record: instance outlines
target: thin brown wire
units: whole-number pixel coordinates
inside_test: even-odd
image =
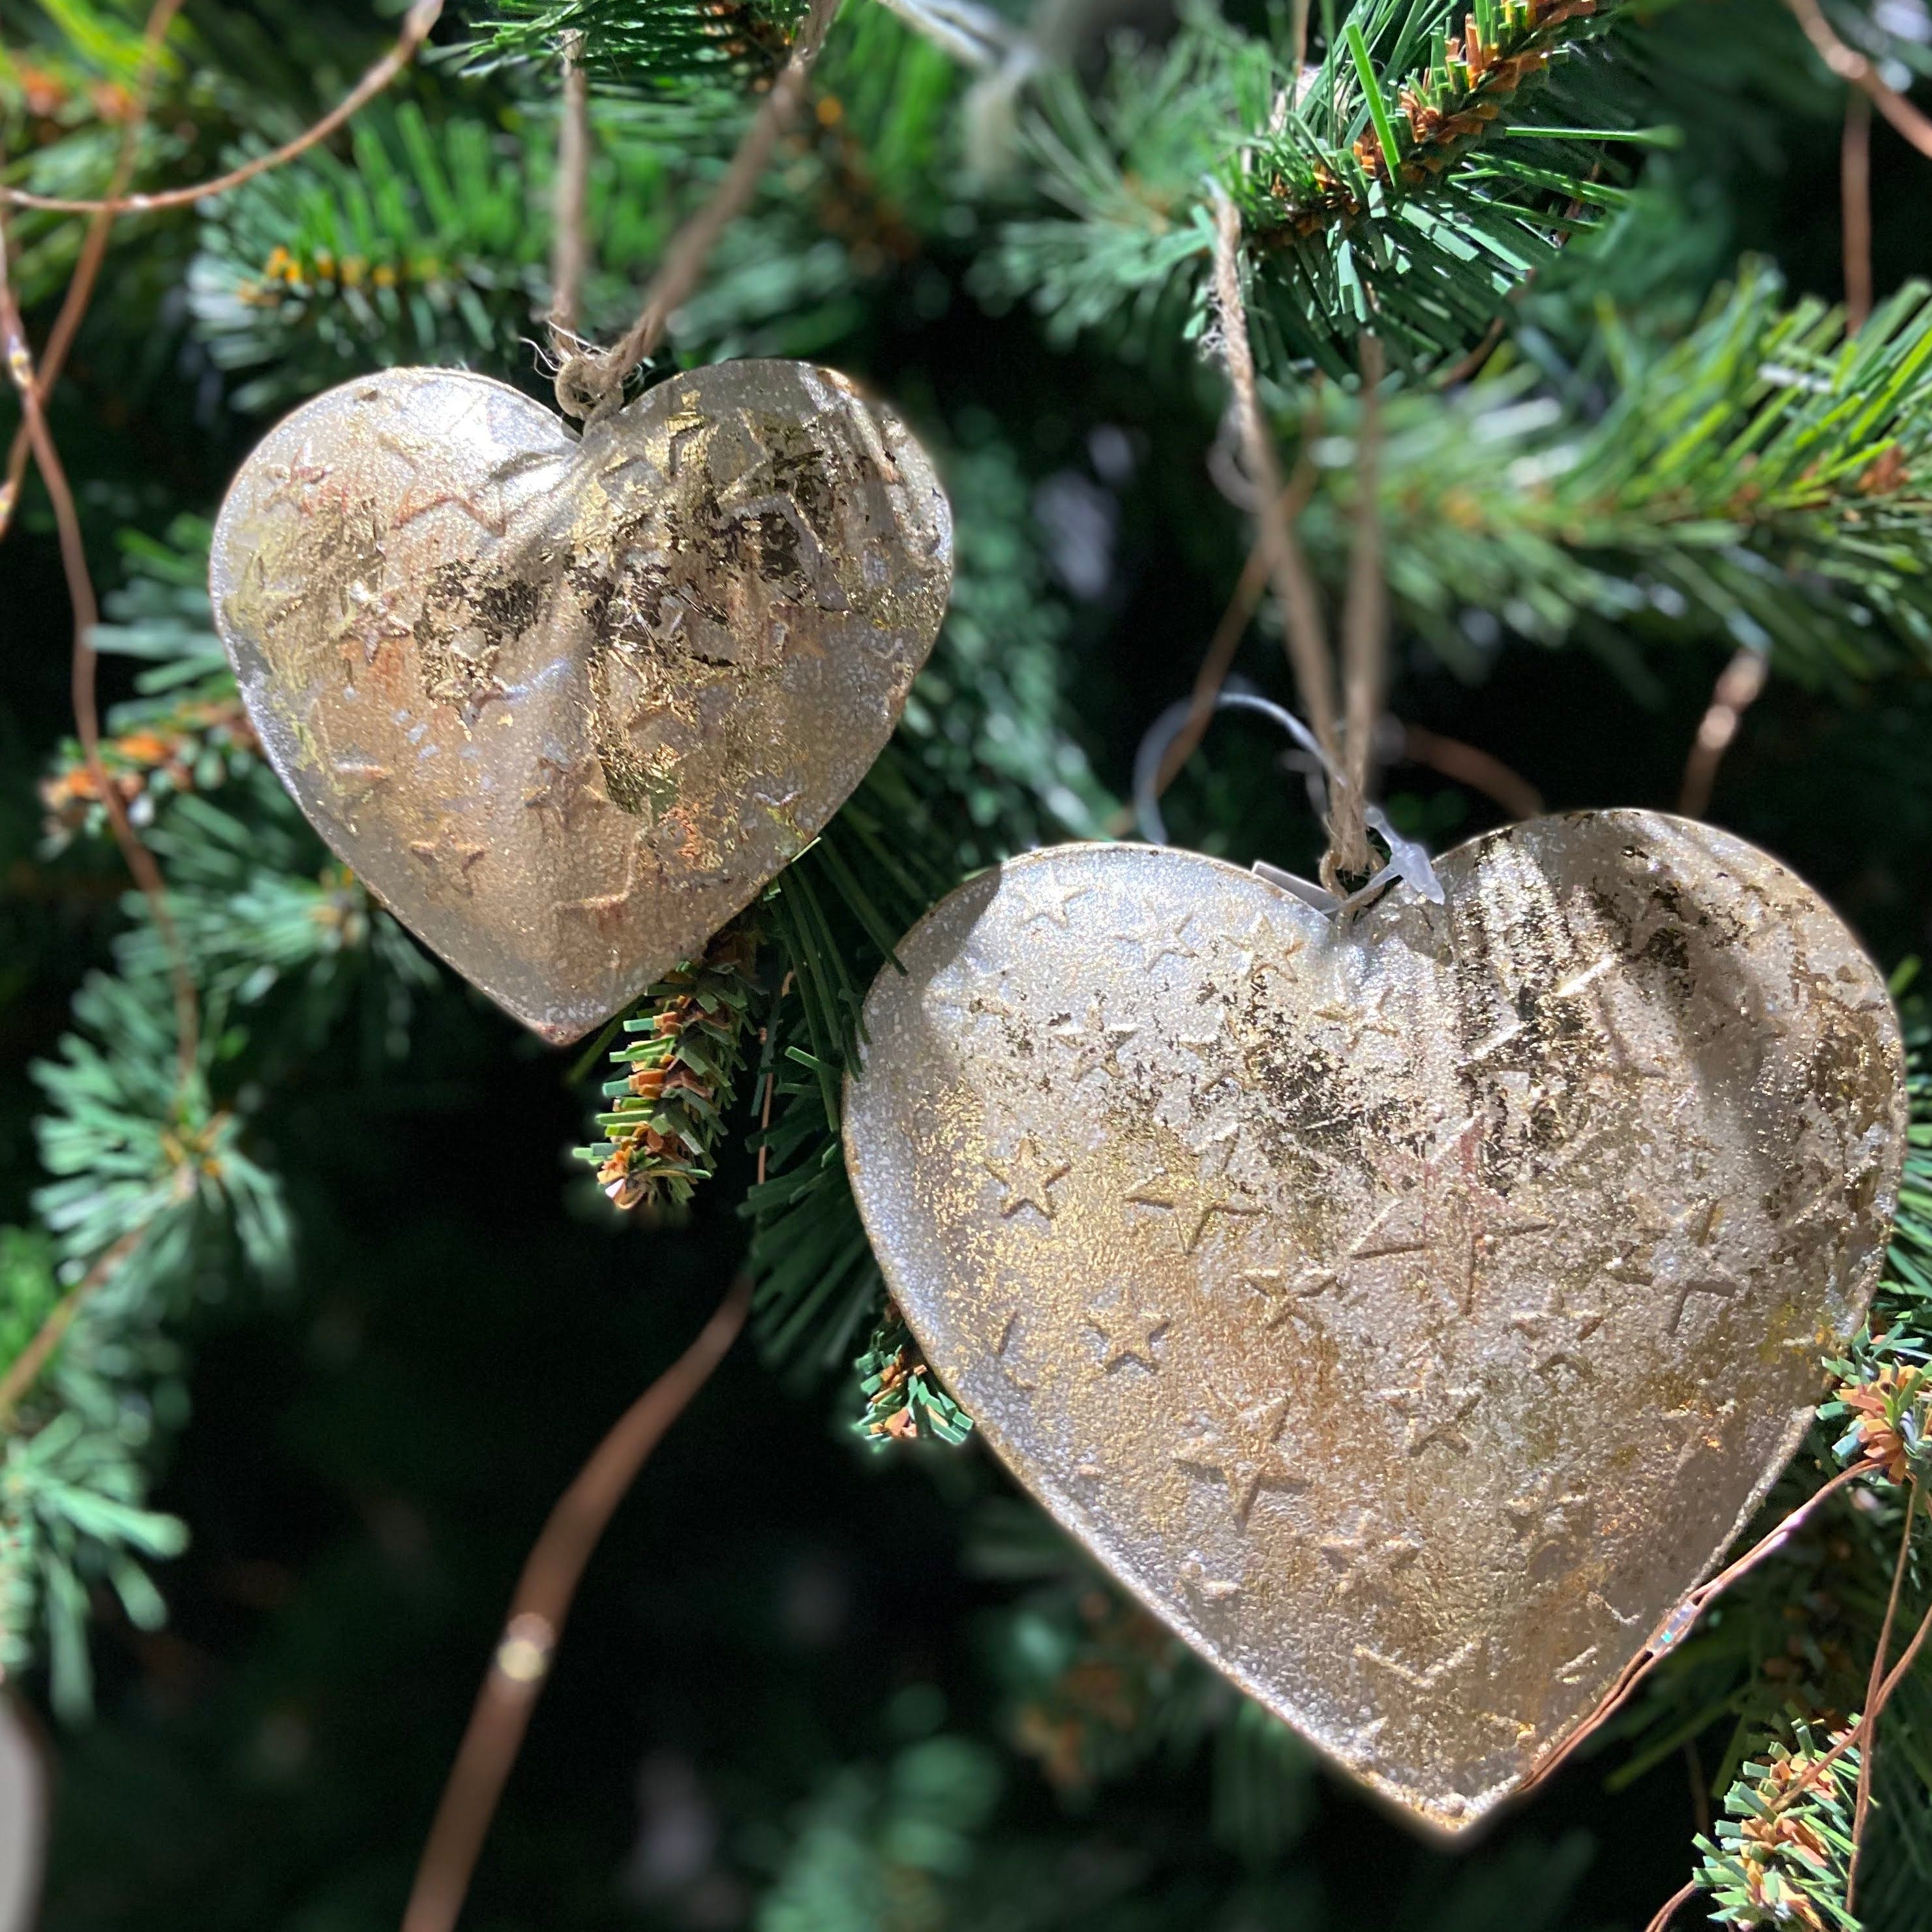
[[[586,1566],[611,1516],[657,1444],[708,1380],[743,1327],[753,1287],[748,1273],[740,1272],[692,1345],[617,1420],[552,1510],[519,1577],[504,1627],[437,1808],[402,1921],[402,1932],[452,1932]]]
[[[1887,1656],[1910,1553],[1912,1525],[1920,1497],[1920,1484],[1915,1476],[1910,1485],[1894,1571],[1868,1678],[1865,1700],[1865,1712],[1870,1714],[1882,1688]],[[1876,1726],[1868,1733],[1860,1756],[1852,1833],[1852,1851],[1847,1871],[1846,1909],[1849,1914],[1855,1907],[1858,1860],[1869,1806],[1876,1738]]]
[[[1678,1910],[1692,1899],[1700,1888],[1699,1882],[1694,1879],[1688,1882],[1668,1900],[1648,1923],[1646,1932],[1664,1932]]]
[[[112,209],[102,209],[92,216],[58,315],[39,355],[36,388],[44,406],[51,395],[91,301],[116,217]],[[140,135],[148,119],[163,41],[183,0],[155,0],[144,32],[142,56],[110,187],[110,200],[123,194],[138,162]],[[0,537],[4,536],[16,508],[29,457],[29,434],[24,419],[16,429],[9,451],[4,483],[0,483]]]
[[[1847,91],[1841,149],[1840,178],[1846,334],[1855,335],[1870,316],[1874,297],[1870,184],[1871,106],[1869,96],[1856,88]]]
[[[1253,618],[1268,580],[1270,565],[1266,541],[1258,538],[1251,548],[1237,584],[1205,651],[1191,691],[1188,715],[1162,758],[1154,781],[1154,796],[1162,796],[1199,744],[1213,717],[1217,700],[1247,626]],[[1312,491],[1314,479],[1313,466],[1304,462],[1288,486],[1284,514],[1291,519],[1299,514]]]
[[[1520,820],[1540,816],[1546,804],[1538,789],[1492,754],[1454,738],[1406,722],[1400,723],[1402,757],[1486,795]]]
[[[187,206],[226,192],[296,158],[339,128],[397,77],[426,40],[440,16],[444,0],[414,0],[394,46],[372,66],[337,106],[284,146],[197,184],[152,194],[120,194],[97,200],[41,196],[0,184],[0,200],[18,208],[59,213],[88,214],[150,213]]]
[[[1722,759],[1736,736],[1745,712],[1762,692],[1768,670],[1763,652],[1746,647],[1736,651],[1715,682],[1711,702],[1701,720],[1687,760],[1680,790],[1678,810],[1686,816],[1700,817],[1708,809]]]
[[[1828,1497],[1869,1472],[1859,1465],[1837,1473],[1743,1555],[1706,1582],[1689,1592],[1656,1627],[1642,1650],[1626,1666],[1578,1730],[1531,1772],[1522,1787],[1526,1791],[1545,1782],[1591,1737],[1623,1707],[1640,1684],[1676,1649],[1710,1604],[1780,1547]]]
[[[1817,0],[1786,0],[1808,39],[1833,73],[1863,92],[1895,129],[1921,153],[1932,158],[1932,120],[1882,79],[1874,64],[1867,56],[1848,46],[1832,28]]]

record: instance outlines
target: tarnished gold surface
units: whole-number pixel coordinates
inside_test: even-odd
[[[1796,1445],[1829,1346],[1856,1328],[1874,1285],[1895,1199],[1906,1130],[1901,1040],[1881,976],[1818,896],[1768,856],[1718,830],[1647,812],[1606,812],[1535,820],[1466,844],[1438,862],[1446,905],[1398,889],[1345,928],[1248,873],[1182,850],[1094,843],[1031,854],[956,890],[911,932],[868,995],[865,1071],[849,1086],[845,1148],[859,1204],[893,1292],[933,1365],[1018,1478],[1118,1577],[1212,1661],[1382,1795],[1452,1832],[1482,1818],[1570,1733],[1670,1608],[1709,1570]]]
[[[583,436],[507,385],[460,370],[392,370],[337,388],[298,410],[266,437],[238,472],[216,528],[210,575],[217,619],[256,728],[279,775],[327,842],[401,920],[458,970],[548,1040],[585,1033],[708,938],[814,836],[884,746],[942,620],[952,572],[950,512],[927,458],[901,422],[836,374],[796,362],[746,361],[676,376]]]

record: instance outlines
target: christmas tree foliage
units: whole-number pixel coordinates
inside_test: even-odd
[[[321,843],[267,766],[213,631],[209,520],[237,464],[280,412],[334,382],[408,364],[461,364],[548,398],[550,309],[566,68],[588,80],[587,263],[574,320],[586,342],[617,338],[674,237],[716,192],[800,37],[816,31],[792,0],[0,0],[0,1663],[8,1693],[40,1714],[60,1762],[43,1922],[59,1932],[396,1924],[522,1559],[582,1462],[748,1264],[752,1347],[729,1358],[643,1476],[598,1550],[478,1869],[465,1923],[566,1928],[1376,1928],[1414,1932],[1636,1932],[1675,1892],[1679,1924],[1913,1931],[1932,1923],[1932,1034],[1912,962],[1932,940],[1932,23],[1924,0],[844,0],[769,160],[644,374],[746,356],[808,357],[888,397],[934,454],[951,496],[957,566],[950,608],[886,752],[823,836],[601,1038],[544,1051],[434,962]],[[1893,971],[1913,1054],[1912,1148],[1886,1280],[1865,1329],[1820,1377],[1820,1414],[1754,1534],[1833,1490],[1673,1644],[1576,1759],[1470,1850],[1413,1840],[1077,1552],[1003,1474],[887,1298],[847,1180],[840,1131],[862,1001],[901,935],[980,868],[1042,843],[1130,834],[1135,754],[1154,717],[1190,691],[1219,617],[1247,688],[1297,703],[1280,618],[1252,558],[1255,486],[1230,413],[1216,225],[1232,223],[1263,411],[1318,596],[1339,610],[1360,532],[1372,526],[1387,581],[1390,713],[1376,784],[1396,827],[1435,849],[1535,806],[1671,806],[1686,796],[1803,872]],[[1171,836],[1307,872],[1318,856],[1302,777],[1249,722],[1217,724],[1165,800]],[[71,698],[72,593],[82,565],[101,592],[98,746]],[[111,220],[59,204],[135,193]]]

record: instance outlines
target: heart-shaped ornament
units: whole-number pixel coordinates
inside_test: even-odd
[[[1445,1832],[1472,1826],[1565,1742],[1668,1610],[1713,1567],[1794,1450],[1822,1385],[1820,1355],[1856,1329],[1876,1282],[1895,1199],[1906,1132],[1903,1044],[1884,982],[1849,932],[1811,890],[1763,853],[1708,826],[1622,810],[1540,819],[1481,837],[1438,860],[1443,905],[1399,889],[1342,926],[1248,872],[1180,850],[1092,843],[1030,854],[961,886],[913,929],[868,997],[864,1070],[848,1088],[845,1150],[856,1198],[890,1287],[931,1363],[1022,1482],[1126,1586],[1214,1664],[1379,1793]]]
[[[216,618],[255,727],[279,776],[324,838],[392,910],[454,968],[549,1040],[585,1034],[704,943],[814,838],[884,747],[940,626],[951,580],[950,512],[927,457],[899,420],[835,373],[791,362],[742,362],[677,375],[578,437],[554,414],[506,385],[461,370],[394,369],[338,387],[298,409],[266,437],[237,473],[215,529],[210,576]]]

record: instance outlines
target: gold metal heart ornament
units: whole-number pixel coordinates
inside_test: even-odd
[[[392,370],[336,388],[294,412],[250,456],[232,484],[215,530],[210,577],[217,620],[257,731],[278,772],[320,833],[392,910],[458,970],[549,1040],[586,1033],[707,940],[815,836],[883,748],[941,622],[951,580],[951,514],[928,458],[900,421],[834,373],[796,362],[746,361],[677,375],[578,437],[556,416],[506,385],[461,370]]]
[[[1895,1201],[1906,1132],[1903,1045],[1883,980],[1814,892],[1765,854],[1708,826],[1618,810],[1540,819],[1480,838],[1437,861],[1444,904],[1399,888],[1342,924],[1248,872],[1179,850],[1094,843],[1032,854],[960,887],[913,929],[868,997],[864,1068],[848,1088],[845,1149],[859,1205],[892,1291],[930,1361],[1019,1480],[1120,1581],[1215,1665],[1382,1796],[1448,1832],[1482,1819],[1565,1742],[1665,1613],[1711,1569],[1794,1450],[1821,1387],[1820,1354],[1853,1331],[1874,1288]]]

